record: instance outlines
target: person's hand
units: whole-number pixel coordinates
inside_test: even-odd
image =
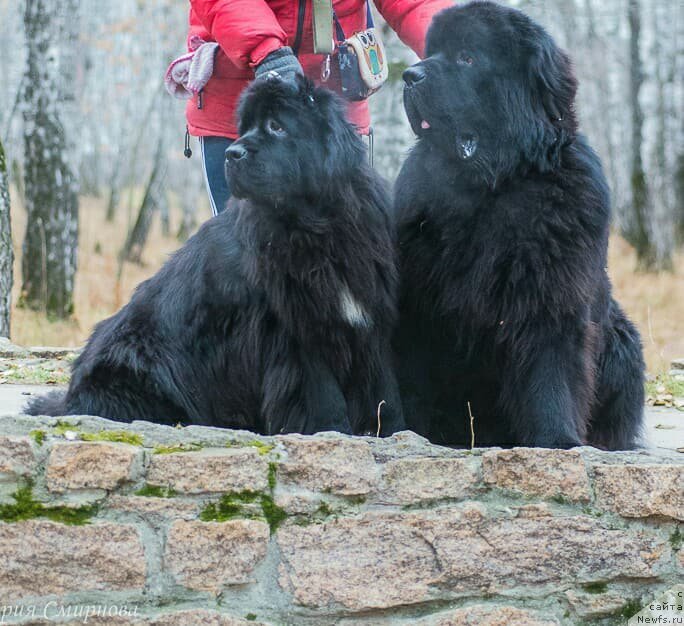
[[[286,81],[294,81],[296,74],[303,74],[302,68],[297,58],[290,47],[284,46],[270,53],[255,69],[255,76],[257,79],[267,76],[273,72]]]

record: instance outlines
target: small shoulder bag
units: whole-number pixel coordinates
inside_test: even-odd
[[[353,101],[359,101],[367,98],[382,87],[388,76],[388,70],[386,53],[379,33],[374,26],[369,0],[366,1],[367,16],[367,29],[357,32],[347,39],[334,10],[333,13],[337,42],[335,53],[339,64],[342,95],[347,99]],[[327,78],[325,69],[322,77]],[[325,63],[329,64],[329,56]]]

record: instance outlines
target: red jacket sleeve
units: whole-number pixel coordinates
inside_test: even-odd
[[[192,51],[192,48],[190,44],[192,38],[196,36],[206,41],[211,39],[211,33],[205,28],[192,8],[191,7],[189,18],[189,30],[187,40],[187,47],[188,51]]]
[[[190,0],[193,11],[201,24],[235,65],[244,69],[248,67],[254,68],[271,52],[286,45],[287,35],[280,25],[275,15],[265,0]]]
[[[375,0],[375,4],[378,10],[403,42],[410,47],[423,59],[424,56],[425,37],[433,16],[438,12],[454,4],[453,0]]]

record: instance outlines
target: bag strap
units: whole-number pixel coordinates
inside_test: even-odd
[[[334,21],[337,39],[339,43],[345,42],[346,37],[334,9],[332,11],[332,16]],[[366,0],[366,29],[374,28],[374,23],[371,10],[370,1]]]
[[[367,16],[367,27],[365,28],[369,29],[374,28],[374,23],[370,4],[370,0],[366,0]]]
[[[314,54],[330,54],[334,51],[333,32],[333,24],[334,14],[332,6],[332,0],[313,0],[313,22]]]

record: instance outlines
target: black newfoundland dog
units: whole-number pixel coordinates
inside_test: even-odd
[[[265,434],[335,430],[347,433],[377,432],[379,413],[383,435],[403,428],[403,418],[392,364],[391,333],[396,321],[397,276],[390,199],[383,185],[368,166],[365,148],[334,95],[303,80],[291,85],[276,77],[257,82],[247,91],[241,106],[240,138],[226,151],[226,171],[236,198],[225,212],[205,224],[153,277],[139,286],[129,303],[116,314],[98,325],[75,364],[67,395],[55,394],[32,401],[30,414],[91,414],[122,421],[140,419],[169,424],[198,424],[254,430]]]
[[[568,448],[586,443],[609,449],[626,449],[638,446],[643,410],[643,363],[639,334],[612,297],[606,269],[610,214],[609,192],[599,160],[578,130],[574,106],[576,83],[569,59],[542,28],[519,11],[488,2],[475,2],[445,10],[436,17],[427,36],[427,59],[405,70],[405,108],[418,141],[404,165],[396,186],[402,281],[398,343],[401,387],[408,426],[441,443],[470,444],[472,419],[476,445],[520,445]]]

